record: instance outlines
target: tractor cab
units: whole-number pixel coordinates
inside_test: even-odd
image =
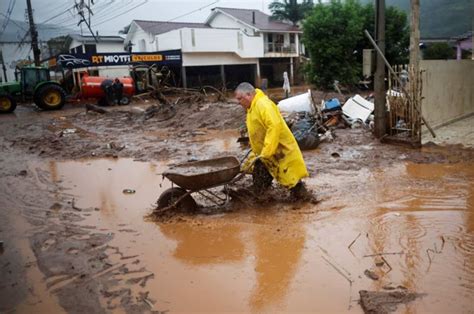
[[[16,70],[15,76],[20,83],[23,96],[26,98],[34,97],[35,90],[39,83],[46,82],[50,81],[50,74],[48,68],[36,67],[25,67]]]

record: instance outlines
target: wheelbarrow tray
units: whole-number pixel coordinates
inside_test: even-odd
[[[231,156],[186,163],[175,165],[163,173],[165,177],[178,186],[184,189],[192,191],[197,191],[229,183],[240,171],[240,162],[236,157],[232,156]]]

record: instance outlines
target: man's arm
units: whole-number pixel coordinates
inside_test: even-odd
[[[266,131],[263,148],[260,155],[263,158],[269,158],[274,155],[278,146],[280,134],[282,127],[280,118],[278,114],[272,107],[271,103],[265,103],[262,107],[261,116],[262,114],[262,120],[266,128]]]

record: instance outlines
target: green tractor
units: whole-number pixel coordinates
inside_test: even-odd
[[[14,111],[17,105],[17,101],[23,101],[33,100],[38,107],[44,110],[56,110],[61,108],[64,106],[66,98],[66,93],[59,83],[50,80],[50,73],[47,68],[39,67],[24,67],[17,70],[15,74],[17,81],[0,84],[0,113],[9,113]],[[18,76],[20,77],[18,81]]]

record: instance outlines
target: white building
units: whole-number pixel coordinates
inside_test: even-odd
[[[299,56],[303,54],[300,38],[302,32],[296,26],[273,20],[267,15],[257,10],[225,8],[215,8],[204,23],[181,23],[133,20],[124,44],[132,46],[133,52],[148,52],[179,49],[182,54],[182,63],[181,78],[184,86],[189,85],[205,85],[219,82],[228,87],[232,87],[243,80],[258,84],[265,78],[271,83],[280,84],[283,80],[283,72],[288,71],[292,82],[296,76],[296,69],[299,62]]]
[[[106,53],[124,53],[124,38],[120,36],[96,36],[97,40],[91,35],[86,36],[71,34],[67,36],[70,38],[69,51],[71,53],[81,53],[85,54]],[[129,68],[128,64],[123,66],[112,66],[88,67],[88,70],[91,75],[95,75],[107,77],[120,77],[129,75]]]

